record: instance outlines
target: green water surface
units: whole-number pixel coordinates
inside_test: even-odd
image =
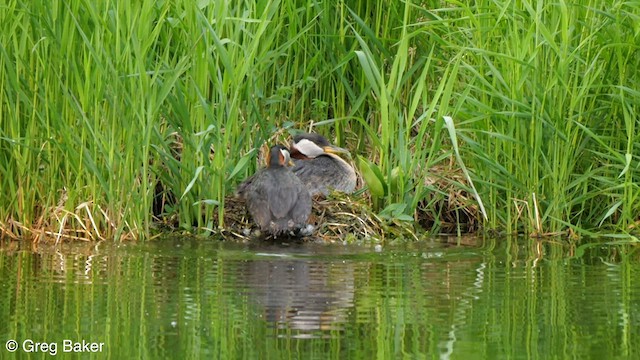
[[[55,358],[170,359],[497,359],[640,359],[640,287],[636,282],[640,274],[640,260],[636,249],[607,246],[591,247],[578,258],[573,247],[550,241],[473,239],[462,242],[433,240],[396,246],[299,244],[241,244],[204,239],[158,239],[142,244],[69,244],[33,247],[20,243],[4,243],[0,249],[0,358]],[[10,353],[11,339],[18,348]]]

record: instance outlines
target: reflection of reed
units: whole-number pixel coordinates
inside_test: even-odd
[[[30,262],[33,269],[33,277],[40,281],[58,283],[91,284],[96,282],[96,275],[106,271],[108,256],[99,255],[99,243],[80,242],[74,243],[65,243],[58,245],[29,243],[21,242],[11,242],[0,250],[8,254],[12,254],[29,253],[33,255]]]
[[[315,337],[314,331],[320,331],[343,330],[343,325],[347,320],[348,310],[353,307],[354,289],[354,264],[299,260],[257,260],[245,263],[246,267],[246,286],[250,289],[249,294],[252,300],[264,309],[264,315],[267,321],[274,324],[277,329],[289,329],[301,331],[294,337]]]

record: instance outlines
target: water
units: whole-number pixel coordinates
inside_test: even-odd
[[[242,244],[182,238],[157,240],[143,244],[70,244],[34,248],[18,243],[3,244],[0,254],[0,358],[78,357],[72,352],[83,351],[81,358],[329,359],[421,358],[442,359],[640,359],[640,288],[635,282],[640,274],[638,251],[621,247],[591,247],[580,258],[571,258],[576,249],[557,243],[520,239],[510,246],[506,240],[469,239],[464,243],[432,241],[385,247],[308,244],[279,245]],[[13,339],[19,348],[13,353],[5,349]]]

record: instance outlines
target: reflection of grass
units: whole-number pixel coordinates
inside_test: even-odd
[[[464,232],[484,228],[541,235],[593,231],[634,232],[639,210],[637,128],[639,99],[638,8],[630,3],[611,5],[592,1],[546,4],[476,2],[476,6],[395,2],[391,4],[359,1],[317,2],[145,1],[136,8],[127,2],[32,2],[9,0],[0,15],[0,231],[8,236],[99,239],[147,236],[155,223],[177,224],[180,229],[199,233],[225,228],[226,199],[237,183],[256,169],[256,159],[262,144],[286,141],[291,128],[319,130],[363,158],[357,162],[372,191],[349,205],[352,219],[364,204],[368,220],[411,228],[411,220],[434,231]],[[326,222],[327,237],[342,232]]]
[[[531,348],[538,358],[548,358],[560,353],[576,358],[605,357],[618,352],[631,359],[638,350],[631,340],[640,336],[640,329],[631,321],[609,323],[601,320],[635,315],[637,292],[634,280],[637,272],[638,253],[623,245],[587,248],[578,259],[568,259],[572,246],[552,241],[530,242],[515,239],[512,243],[490,239],[472,245],[440,247],[418,242],[388,248],[377,254],[364,247],[269,247],[262,244],[245,245],[179,238],[148,242],[143,246],[79,243],[32,251],[0,249],[0,273],[4,282],[0,290],[0,313],[4,337],[16,339],[44,339],[61,344],[63,338],[104,342],[106,352],[96,357],[132,358],[195,358],[207,355],[214,358],[325,359],[389,359],[405,353],[412,358],[430,358],[448,348],[463,358],[521,358],[523,349]],[[318,326],[316,330],[296,330],[295,320]],[[602,346],[575,346],[586,339],[592,343],[596,334]],[[12,241],[9,246],[31,246]],[[554,336],[537,335],[552,332]]]

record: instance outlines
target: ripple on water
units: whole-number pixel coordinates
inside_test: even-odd
[[[557,351],[569,351],[576,357],[606,352],[630,358],[637,354],[632,347],[640,326],[640,295],[632,280],[638,277],[640,269],[633,261],[614,261],[614,253],[576,259],[549,255],[553,252],[526,244],[519,247],[480,247],[432,243],[408,244],[401,246],[347,246],[312,244],[236,244],[182,238],[136,244],[112,245],[94,243],[76,247],[4,248],[0,252],[0,318],[8,320],[0,326],[2,339],[19,334],[46,340],[61,336],[76,338],[80,334],[91,334],[92,339],[108,341],[114,358],[142,352],[154,359],[176,354],[220,356],[230,354],[260,357],[262,349],[272,356],[304,357],[295,352],[311,344],[318,351],[330,343],[341,357],[393,357],[400,353],[420,356],[437,353],[444,357],[522,358],[522,347],[531,358],[545,358]],[[289,345],[292,353],[279,353]],[[573,346],[584,339],[586,346]]]

